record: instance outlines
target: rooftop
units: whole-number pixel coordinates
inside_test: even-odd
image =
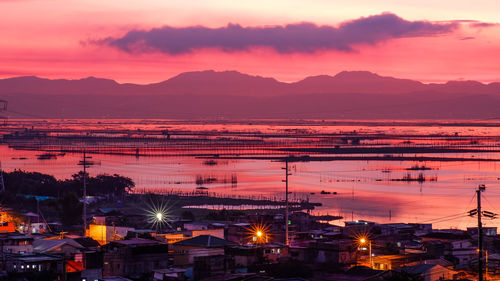
[[[424,273],[433,268],[436,267],[445,268],[440,265],[434,264],[417,264],[419,265],[410,266],[406,266],[399,269],[397,271],[405,272],[411,274],[420,274]]]
[[[51,255],[35,253],[26,253],[22,254],[7,254],[10,259],[20,261],[27,263],[31,263],[47,261],[57,261],[62,260],[62,257]]]
[[[83,246],[71,239],[56,239],[48,240],[42,239],[38,239],[33,241],[33,251],[39,253],[45,253],[58,248],[64,245],[69,245],[79,249],[83,248]]]
[[[208,248],[211,247],[220,247],[236,245],[236,243],[210,235],[201,235],[196,237],[177,242],[172,245],[176,245],[189,246],[206,247]]]
[[[160,242],[158,241],[140,238],[133,238],[135,239],[123,240],[113,241],[112,243],[123,245],[131,246],[134,245],[151,245],[160,244]]]

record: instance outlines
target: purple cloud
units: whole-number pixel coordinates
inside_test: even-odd
[[[337,27],[329,26],[320,26],[310,23],[300,23],[281,26],[245,27],[235,24],[230,24],[224,27],[216,28],[210,28],[201,26],[183,27],[172,27],[168,26],[146,30],[131,30],[122,37],[117,38],[109,37],[91,43],[111,46],[130,53],[136,53],[161,52],[173,55],[189,53],[206,48],[217,48],[225,52],[244,51],[254,47],[266,47],[271,48],[280,53],[311,53],[321,50],[353,51],[354,46],[360,44],[374,45],[380,42],[396,38],[432,36],[448,33],[456,29],[459,23],[435,23],[427,21],[408,21],[390,13],[385,13],[344,22]]]
[[[496,26],[499,24],[494,23],[478,22],[474,23],[471,24],[472,27],[480,28],[484,28]]]

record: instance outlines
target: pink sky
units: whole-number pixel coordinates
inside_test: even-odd
[[[129,53],[109,45],[81,44],[90,40],[124,37],[130,30],[148,30],[165,26],[176,27],[202,26],[209,28],[225,27],[229,23],[238,24],[244,27],[282,26],[305,22],[336,27],[343,22],[389,12],[407,21],[430,21],[434,23],[462,20],[472,20],[485,23],[496,23],[497,13],[500,9],[500,2],[480,0],[471,5],[469,1],[394,0],[306,1],[289,0],[277,1],[204,1],[164,1],[40,0],[1,0],[0,5],[0,27],[0,77],[31,75],[50,78],[78,78],[93,76],[115,79],[120,82],[148,83],[162,81],[182,72],[207,69],[222,70],[235,70],[250,74],[274,77],[282,81],[295,81],[311,75],[326,74],[332,75],[344,70],[366,70],[389,76],[409,78],[431,82],[461,79],[471,79],[485,82],[500,81],[500,26],[472,27],[472,23],[462,22],[452,32],[431,36],[406,37],[383,40],[375,44],[354,44],[354,50],[349,52],[332,49],[319,50],[309,53],[298,52],[282,53],[267,47],[256,47],[228,52],[215,48],[203,48],[180,54],[171,54],[163,52]]]

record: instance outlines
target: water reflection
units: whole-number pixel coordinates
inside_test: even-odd
[[[387,160],[374,160],[298,162],[291,164],[290,189],[292,199],[301,199],[324,203],[321,207],[314,210],[314,214],[342,215],[346,220],[357,219],[374,220],[380,222],[433,222],[440,227],[456,227],[463,228],[475,222],[465,216],[445,221],[434,220],[448,215],[464,213],[473,208],[474,203],[471,199],[478,184],[486,184],[486,209],[498,213],[500,198],[500,176],[496,162],[464,161],[432,161],[424,162]],[[150,190],[160,189],[193,191],[200,185],[207,187],[209,192],[224,194],[252,196],[262,195],[279,199],[284,197],[283,163],[269,160],[245,159],[203,159],[191,156],[136,157],[132,155],[118,155],[92,154],[93,159],[101,164],[88,169],[91,176],[99,173],[118,174],[130,177],[136,182],[137,189]],[[431,135],[454,134],[471,136],[500,136],[500,127],[463,126],[344,126],[259,124],[253,125],[231,124],[206,124],[159,121],[135,121],[127,124],[122,121],[109,121],[99,124],[97,120],[84,121],[75,120],[66,122],[43,124],[46,128],[77,128],[82,130],[125,129],[143,130],[166,129],[172,131],[181,130],[206,132],[222,130],[244,132],[282,132],[291,128],[305,130],[308,134],[321,133],[334,133],[344,131],[363,133],[394,133],[420,135]],[[5,171],[17,169],[43,172],[60,178],[68,178],[79,170],[80,153],[69,153],[50,159],[39,159],[40,151],[16,150],[1,143],[0,148],[0,160]],[[431,154],[440,157],[450,157],[500,159],[500,152],[478,152],[474,153]],[[407,137],[412,144],[436,142],[436,138],[431,137],[414,139]],[[435,177],[436,181],[399,181],[407,176],[416,177],[420,176],[430,179]],[[495,221],[485,221],[486,226],[499,226]],[[430,169],[409,169],[417,165],[424,166]],[[460,142],[470,144],[470,140],[464,137]],[[494,147],[496,140],[492,138],[487,140]],[[383,140],[386,144],[392,140]],[[320,194],[325,191],[331,194]]]

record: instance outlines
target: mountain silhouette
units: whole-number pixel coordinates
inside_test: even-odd
[[[302,80],[290,83],[277,81],[276,79],[249,75],[234,71],[217,72],[212,70],[182,73],[163,82],[147,84],[118,83],[114,80],[91,77],[76,80],[60,79],[54,80],[30,76],[0,79],[0,99],[9,100],[8,116],[12,118],[215,118],[223,117],[232,118],[347,118],[355,119],[372,118],[408,119],[417,118],[452,118],[467,119],[496,118],[500,117],[500,86],[498,82],[486,84],[475,81],[451,81],[444,83],[423,83],[413,80],[381,76],[367,71],[343,71],[334,76],[322,75],[308,77]]]

